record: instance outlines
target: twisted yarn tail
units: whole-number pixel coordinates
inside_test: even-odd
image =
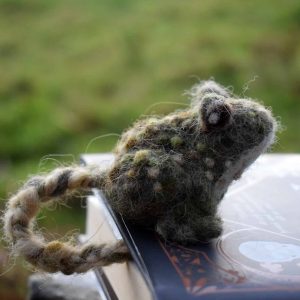
[[[85,272],[91,268],[98,266],[103,266],[118,262],[124,262],[130,258],[127,248],[123,242],[118,242],[107,245],[106,244],[96,245],[88,245],[80,247],[75,247],[69,244],[58,241],[45,242],[42,238],[35,234],[32,229],[33,225],[33,221],[39,210],[41,204],[62,196],[71,191],[79,189],[89,189],[95,187],[101,187],[105,179],[104,173],[99,170],[99,167],[79,167],[69,167],[56,169],[47,175],[35,177],[29,180],[18,193],[10,198],[8,202],[7,209],[4,216],[4,229],[7,240],[11,242],[17,254],[24,256],[26,260],[38,268],[48,272],[56,272],[60,271],[65,274],[80,273]]]

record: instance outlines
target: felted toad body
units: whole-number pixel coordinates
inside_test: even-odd
[[[222,198],[232,180],[238,178],[246,167],[254,161],[257,157],[274,139],[275,122],[269,111],[256,103],[245,99],[234,99],[227,90],[210,81],[201,84],[193,89],[191,107],[160,118],[150,118],[139,121],[123,135],[115,150],[116,156],[115,164],[108,173],[104,185],[104,190],[113,208],[127,218],[135,221],[143,225],[153,225],[158,233],[165,238],[181,242],[196,242],[200,240],[206,240],[219,236],[221,232],[221,220],[216,214],[218,204]]]
[[[123,243],[108,245],[89,245],[79,248],[56,241],[47,243],[34,235],[31,229],[32,221],[38,210],[41,202],[45,202],[53,198],[62,196],[67,192],[78,189],[98,188],[102,189],[113,209],[127,219],[139,225],[154,229],[162,238],[183,243],[206,241],[219,236],[222,230],[222,222],[217,213],[217,207],[231,182],[239,178],[244,170],[263,152],[274,142],[277,125],[269,110],[252,100],[235,98],[228,90],[212,81],[205,81],[195,86],[191,92],[191,106],[184,110],[180,110],[163,117],[149,117],[136,122],[133,126],[123,134],[115,149],[115,160],[109,170],[96,166],[59,168],[48,175],[33,178],[14,196],[10,199],[5,217],[6,233],[17,251],[25,256],[32,264],[49,272],[61,271],[67,274],[85,271],[92,267],[128,260],[128,252]]]

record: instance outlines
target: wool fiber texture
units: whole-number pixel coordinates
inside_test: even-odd
[[[25,257],[34,266],[48,272],[62,272],[66,274],[85,272],[91,268],[126,261],[131,257],[124,242],[108,244],[76,246],[56,240],[47,242],[33,230],[33,223],[41,205],[46,202],[58,200],[70,192],[78,190],[96,188],[103,190],[113,209],[127,219],[139,225],[155,231],[164,239],[184,243],[195,243],[212,239],[218,237],[222,231],[222,221],[217,212],[217,207],[233,180],[237,180],[248,166],[273,143],[278,126],[269,109],[249,99],[238,99],[227,89],[212,81],[203,81],[192,88],[190,93],[191,105],[186,109],[176,111],[166,116],[147,117],[137,121],[133,126],[124,132],[115,148],[115,161],[109,169],[104,169],[99,166],[81,166],[58,168],[47,175],[33,177],[13,196],[9,199],[4,217],[4,229],[7,241],[11,243],[14,252]]]

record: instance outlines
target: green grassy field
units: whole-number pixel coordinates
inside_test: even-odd
[[[189,102],[183,93],[199,80],[213,77],[225,86],[233,86],[236,94],[259,99],[273,108],[274,114],[280,117],[285,130],[279,135],[279,141],[273,150],[279,152],[300,152],[300,117],[300,4],[298,0],[247,1],[229,0],[181,1],[177,0],[151,1],[124,0],[90,1],[69,0],[65,1],[0,0],[0,196],[3,200],[21,184],[29,174],[46,171],[58,165],[77,161],[80,153],[110,151],[117,140],[115,135],[100,138],[101,135],[112,133],[119,134],[142,114],[167,113]],[[70,209],[60,208],[58,212],[46,211],[46,217],[38,222],[47,229],[63,234],[75,227],[84,228],[84,210],[77,204]],[[23,299],[26,270],[20,264],[0,278],[0,299]],[[6,269],[7,252],[3,249],[0,255],[1,271]]]

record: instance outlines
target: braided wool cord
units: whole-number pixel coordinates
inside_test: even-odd
[[[65,194],[70,191],[79,189],[86,189],[99,186],[103,177],[98,168],[84,167],[68,167],[57,169],[45,176],[41,176],[33,178],[26,183],[21,190],[8,201],[8,207],[4,217],[5,227],[5,233],[7,237],[12,243],[16,253],[24,256],[27,261],[28,261],[39,269],[49,272],[56,272],[60,271],[66,274],[85,272],[93,267],[106,265],[123,262],[130,258],[127,248],[123,242],[118,242],[108,245],[104,244],[98,245],[86,245],[81,247],[75,247],[67,243],[63,243],[55,240],[48,243],[44,242],[42,238],[33,233],[32,226],[33,220],[37,214],[42,203],[47,202]]]

